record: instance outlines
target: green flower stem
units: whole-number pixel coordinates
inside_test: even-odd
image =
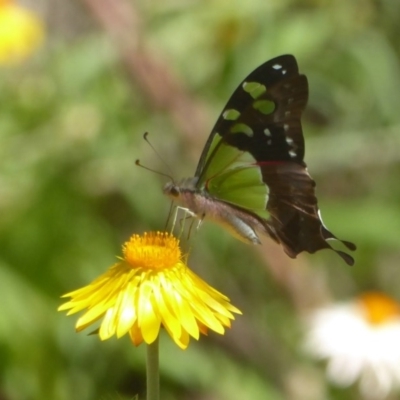
[[[159,400],[159,336],[152,344],[147,345],[147,364],[146,368],[147,378],[147,400]]]

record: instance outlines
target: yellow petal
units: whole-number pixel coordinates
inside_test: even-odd
[[[135,346],[139,346],[143,341],[143,339],[141,331],[138,326],[136,321],[135,323],[130,330],[129,333],[131,340]]]
[[[153,288],[149,281],[146,281],[141,284],[139,291],[138,312],[138,325],[141,331],[144,341],[148,344],[152,343],[157,337],[159,333],[160,326],[161,320],[154,310],[151,299]]]
[[[115,334],[116,328],[115,322],[116,312],[115,308],[109,308],[106,313],[100,327],[99,332],[99,336],[101,340],[106,340],[113,336]]]
[[[126,334],[136,320],[137,316],[135,305],[134,303],[135,299],[135,295],[137,288],[131,285],[127,285],[126,289],[119,305],[118,304],[118,309],[119,317],[117,323],[117,329],[116,334],[118,338]]]
[[[172,308],[168,302],[168,296],[164,292],[162,288],[161,284],[159,284],[159,290],[154,291],[155,306],[157,307],[157,312],[160,316],[163,324],[165,328],[169,331],[171,336],[181,336],[181,324],[179,320],[172,311]],[[161,282],[165,278],[163,274],[159,279]]]

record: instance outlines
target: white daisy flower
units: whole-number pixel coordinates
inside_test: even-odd
[[[384,399],[391,393],[400,389],[400,304],[382,293],[370,292],[348,303],[336,304],[317,310],[310,318],[306,344],[306,350],[315,357],[327,360],[327,374],[330,381],[339,386],[346,387],[352,384],[358,379],[361,393],[365,399]]]

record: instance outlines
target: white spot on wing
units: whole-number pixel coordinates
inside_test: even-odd
[[[278,64],[275,64],[271,67],[276,70],[282,69],[282,65]]]
[[[295,158],[297,155],[295,151],[291,150],[289,151],[289,155],[291,158]]]
[[[285,139],[287,144],[289,145],[293,145],[293,139],[289,137],[286,137]]]
[[[284,124],[283,127],[285,132],[289,130],[289,124]]]
[[[265,128],[263,132],[264,132],[264,133],[267,137],[271,137],[272,135],[269,129],[267,128]]]

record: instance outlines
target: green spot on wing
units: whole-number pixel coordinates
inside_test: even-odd
[[[275,109],[275,104],[273,101],[267,100],[258,100],[253,103],[253,108],[259,111],[263,114],[268,115],[272,113]]]
[[[224,111],[222,115],[225,120],[234,120],[238,119],[241,114],[240,112],[235,109],[228,109]]]
[[[257,82],[244,82],[242,87],[245,92],[249,93],[252,98],[255,99],[259,98],[262,94],[264,94],[267,90],[266,86]]]
[[[231,127],[230,132],[233,133],[243,133],[250,137],[252,137],[254,133],[251,127],[246,124],[242,123],[238,123]]]

